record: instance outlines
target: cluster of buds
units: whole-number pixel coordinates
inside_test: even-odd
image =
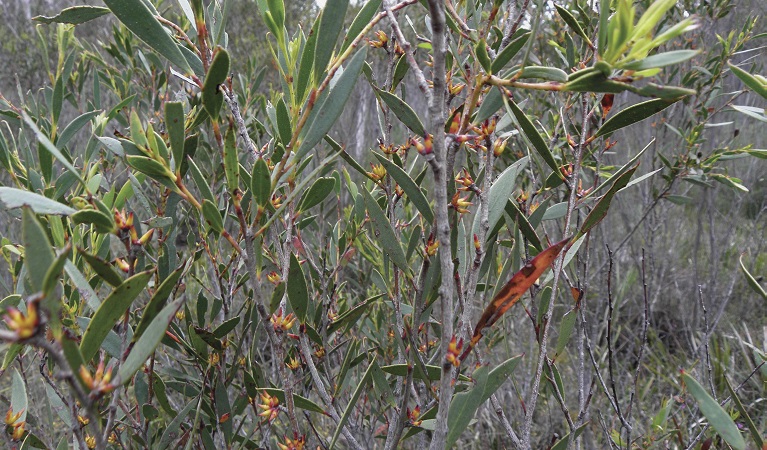
[[[208,363],[210,367],[214,367],[218,365],[220,361],[220,356],[218,352],[211,352],[208,356]]]
[[[12,409],[9,409],[6,414],[5,419],[5,424],[13,429],[10,432],[13,441],[19,441],[25,434],[25,428],[26,422],[21,420],[23,410],[14,413]]]
[[[107,393],[113,390],[115,386],[111,384],[112,374],[112,367],[105,369],[105,365],[103,360],[101,360],[98,365],[95,373],[92,375],[90,371],[83,365],[80,366],[79,374],[85,385],[90,389],[92,393],[101,394]]]
[[[566,178],[570,178],[573,174],[574,169],[572,163],[569,163],[569,164],[561,166],[560,169],[561,174]]]
[[[438,344],[437,340],[429,340],[427,343],[421,344],[419,348],[418,349],[420,353],[427,353],[428,350],[433,348]]]
[[[40,319],[38,311],[37,301],[32,301],[27,304],[27,310],[26,314],[15,308],[7,308],[4,319],[9,330],[14,333],[8,338],[11,340],[24,340],[33,336],[39,331],[40,325]]]
[[[457,189],[460,191],[466,191],[471,190],[471,187],[474,186],[474,181],[468,170],[464,168],[461,173],[457,174],[455,178],[456,182],[462,186]]]
[[[265,418],[270,422],[274,420],[279,414],[279,401],[276,396],[272,396],[267,392],[265,391],[260,394],[260,396],[262,403],[257,406],[262,410],[258,415]]]
[[[134,212],[126,213],[125,209],[119,212],[116,208],[113,212],[115,221],[117,228],[116,234],[121,241],[125,240],[129,237],[132,244],[137,245],[145,245],[152,237],[154,230],[155,229],[151,228],[139,238],[134,223]]]
[[[115,432],[111,432],[108,438],[108,443],[114,445],[118,443],[118,437],[116,433]]]
[[[496,139],[493,145],[493,153],[494,157],[498,157],[505,151],[507,142],[507,139],[503,139],[500,138]]]
[[[289,369],[293,371],[297,370],[300,366],[300,362],[297,358],[293,357],[291,357],[289,361],[285,364]]]
[[[87,434],[86,433],[85,440],[85,441],[87,448],[91,449],[95,449],[96,447],[96,439],[93,435]]]
[[[290,313],[283,317],[283,313],[281,307],[277,312],[273,314],[270,320],[276,332],[281,332],[288,331],[295,324],[296,318],[294,314]]]
[[[457,368],[460,364],[460,359],[459,359],[463,345],[463,339],[457,341],[454,335],[449,344],[447,353],[446,358],[447,363],[451,364]]]
[[[180,322],[184,320],[185,318],[185,310],[183,309],[179,309],[175,314],[175,318]]]
[[[375,32],[377,40],[368,40],[370,46],[374,48],[386,48],[388,43],[389,39],[385,32],[381,30]]]
[[[411,138],[410,142],[412,146],[414,146],[418,152],[420,154],[424,156],[433,153],[433,136],[427,133],[424,137],[422,142],[417,138]]]
[[[411,425],[414,426],[420,426],[422,422],[420,418],[421,415],[420,406],[416,406],[412,411],[408,408],[407,411],[407,415]]]
[[[282,281],[280,274],[279,274],[275,271],[270,271],[266,276],[267,280],[274,285],[279,285]]]
[[[461,198],[458,192],[456,192],[453,197],[451,201],[450,206],[460,214],[468,213],[470,211],[466,208],[473,204],[468,201],[468,197]]]
[[[529,195],[530,194],[525,191],[521,191],[519,195],[516,198],[517,203],[519,204],[522,210],[526,210],[525,206],[527,202],[529,199]]]
[[[436,255],[439,247],[439,241],[434,239],[433,233],[428,239],[425,247],[424,254],[428,257]]]
[[[384,178],[387,174],[386,170],[382,164],[375,165],[371,163],[371,172],[366,172],[368,176],[372,179],[377,182]]]
[[[583,180],[579,179],[578,184],[578,188],[576,192],[576,197],[581,198],[589,194],[594,186],[588,188],[584,190],[582,186],[582,181]]]
[[[492,135],[495,131],[497,123],[497,120],[494,118],[490,119],[486,119],[480,126],[474,126],[473,131],[479,135],[481,139],[485,138]]]
[[[299,436],[298,434],[294,432],[293,439],[284,436],[284,443],[279,443],[277,444],[280,450],[303,450],[306,442],[305,436],[303,435]]]
[[[275,193],[276,194],[273,194],[270,200],[272,205],[275,209],[277,209],[281,206],[284,199],[284,197]]]
[[[451,96],[455,96],[459,94],[465,87],[465,83],[461,83],[455,84],[450,80],[447,87],[448,91]]]
[[[325,348],[323,346],[319,346],[315,352],[314,351],[314,356],[319,359],[323,358],[326,354]]]

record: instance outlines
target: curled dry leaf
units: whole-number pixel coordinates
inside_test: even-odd
[[[539,254],[517,272],[496,296],[484,311],[474,330],[473,337],[460,358],[462,362],[482,337],[484,329],[493,325],[508,309],[512,307],[554,261],[571,239],[567,238],[554,244]]]

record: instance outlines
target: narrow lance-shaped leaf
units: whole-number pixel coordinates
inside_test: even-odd
[[[404,252],[398,240],[388,219],[379,205],[372,196],[366,189],[362,189],[363,194],[367,211],[372,223],[372,226],[376,241],[381,245],[382,249],[389,257],[395,265],[405,272],[409,272],[410,269],[407,263]]]
[[[185,136],[185,122],[183,104],[179,102],[167,102],[165,105],[165,122],[172,154],[175,165],[175,169],[176,173],[180,173],[181,164],[183,160]]]
[[[314,75],[315,83],[319,83],[319,81],[325,72],[332,55],[335,44],[342,29],[347,9],[349,4],[349,0],[328,0],[322,12],[316,45],[314,64]]]
[[[128,278],[109,295],[103,302],[92,318],[83,336],[80,346],[80,351],[85,361],[90,361],[97,353],[108,333],[117,322],[125,313],[147,284],[152,275],[152,271],[145,271]]]
[[[708,419],[709,423],[720,436],[735,450],[746,450],[746,444],[738,428],[730,416],[706,391],[696,380],[686,373],[682,371],[682,379],[689,393],[693,396],[704,416]]]
[[[227,184],[230,193],[234,196],[235,190],[239,189],[239,165],[234,127],[230,126],[226,133],[224,145],[224,165]]]
[[[14,209],[23,207],[27,207],[38,214],[55,215],[67,215],[74,214],[77,210],[56,201],[35,193],[10,187],[0,187],[0,209]]]
[[[355,407],[357,402],[364,391],[372,376],[372,372],[375,366],[377,365],[375,360],[373,360],[362,377],[351,397],[348,402],[346,407],[337,426],[328,448],[330,450],[332,450],[342,430],[349,418]]]
[[[558,165],[554,157],[545,141],[528,117],[517,105],[514,101],[504,95],[504,103],[506,107],[515,118],[521,129],[524,135],[544,160],[550,168],[552,168],[556,173],[560,173]]]
[[[186,59],[181,52],[176,42],[168,33],[155,16],[154,12],[150,10],[142,0],[104,0],[105,4],[124,25],[140,39],[174,64],[189,73],[191,69]]]
[[[104,7],[80,5],[63,9],[56,16],[35,16],[32,20],[42,23],[48,24],[53,23],[65,23],[75,25],[84,23],[109,13],[109,9]]]
[[[138,325],[135,330],[133,337],[134,342],[138,340],[153,321],[157,315],[165,305],[166,301],[174,289],[186,266],[187,265],[183,264],[164,279],[160,285],[155,291],[146,307],[143,308],[141,318]]]
[[[446,439],[445,448],[451,448],[472,420],[477,410],[482,405],[482,396],[484,392],[488,376],[488,366],[482,366],[471,375],[475,382],[474,386],[468,390],[455,395],[450,405],[448,415],[448,433]]]
[[[584,221],[583,225],[575,238],[576,240],[581,236],[587,233],[600,222],[606,216],[613,198],[617,192],[625,187],[629,182],[634,173],[640,165],[638,161],[635,166],[625,172],[619,177],[615,181],[608,191],[597,203]]]
[[[202,205],[202,211],[203,217],[211,228],[217,233],[221,233],[224,229],[223,224],[223,220],[221,216],[220,212],[213,202],[205,198]]]
[[[397,118],[418,136],[424,136],[426,133],[423,125],[414,110],[403,100],[391,93],[383,90],[376,90],[376,92],[383,102],[387,105]]]
[[[767,300],[767,293],[762,287],[759,283],[747,269],[744,264],[743,259],[742,253],[739,260],[740,267],[745,276],[748,283],[751,288],[764,299]]]
[[[383,0],[370,0],[364,4],[348,29],[340,49],[341,53],[348,48],[348,47],[359,35],[362,31],[371,21],[380,8]]]
[[[554,6],[559,14],[562,18],[573,31],[586,41],[590,45],[588,46],[593,46],[589,38],[586,34],[582,28],[580,24],[570,12],[566,9],[560,6],[555,4]]]
[[[732,64],[733,63],[727,62],[730,69],[743,83],[755,92],[767,100],[767,83],[763,82],[753,75],[737,66]]]
[[[299,261],[295,254],[291,253],[288,276],[287,289],[288,299],[293,310],[297,318],[303,325],[306,321],[308,311],[309,295],[305,277]]]
[[[321,203],[333,190],[335,186],[335,178],[331,177],[322,177],[316,180],[300,201],[298,209],[299,213],[307,210]]]
[[[748,429],[754,442],[759,449],[764,449],[765,444],[759,430],[747,412],[743,404],[729,380],[725,376],[725,381],[731,398],[741,416],[741,420],[745,422]]]
[[[42,226],[30,208],[24,208],[22,219],[22,241],[24,245],[25,255],[24,263],[25,262],[27,274],[30,284],[35,292],[42,291],[44,285],[45,277],[47,272],[54,262],[55,256],[49,240]],[[55,298],[55,302],[51,301],[44,304],[53,309],[48,309],[52,313],[57,313],[59,306],[59,300]]]
[[[110,263],[95,255],[90,254],[85,250],[78,247],[77,251],[93,269],[103,281],[115,287],[119,286],[123,282],[123,278],[118,274],[110,264]]]
[[[474,333],[471,341],[467,346],[460,358],[462,362],[482,337],[484,329],[491,326],[510,308],[515,304],[553,262],[571,238],[566,238],[543,251],[530,261],[511,278],[486,308],[474,329]]]
[[[355,55],[344,70],[333,88],[328,94],[325,100],[318,107],[318,112],[297,151],[295,156],[298,161],[317,144],[320,142],[334,124],[340,115],[355,85],[366,56],[367,48],[363,47]]]
[[[432,210],[424,194],[420,188],[404,170],[379,153],[373,152],[374,156],[378,159],[387,171],[402,189],[424,218],[427,223],[432,223],[434,218]]]
[[[593,137],[592,140],[603,136],[607,136],[620,129],[641,121],[671,106],[675,102],[663,99],[654,99],[633,105],[619,112],[605,122]]]
[[[85,186],[86,184],[79,172],[50,140],[37,126],[33,120],[24,111],[23,118],[25,122],[33,131],[38,141],[46,151],[47,151],[54,157],[78,179],[79,182]]]
[[[253,170],[251,176],[251,189],[253,197],[259,206],[265,206],[270,201],[271,195],[271,184],[269,167],[263,158],[259,158],[254,164]]]
[[[220,111],[224,101],[223,92],[220,91],[219,86],[225,82],[229,74],[230,62],[229,54],[225,49],[218,47],[216,53],[210,66],[203,85],[202,96],[203,107],[214,121],[218,119]]]
[[[117,379],[121,384],[126,384],[155,350],[160,343],[170,323],[174,319],[176,312],[182,307],[185,297],[181,297],[172,303],[167,305],[154,319],[133,347],[127,358],[120,367],[118,372]]]

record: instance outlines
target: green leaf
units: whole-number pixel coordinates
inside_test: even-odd
[[[49,152],[54,157],[78,179],[82,185],[87,185],[86,184],[79,172],[61,152],[37,126],[33,120],[29,117],[25,111],[21,114],[25,123],[31,128],[42,148]]]
[[[570,433],[567,433],[563,438],[558,441],[552,446],[550,450],[566,450],[568,446],[570,439]],[[585,423],[577,428],[574,433],[574,438],[578,439],[577,438],[589,424]]]
[[[556,4],[555,3],[555,7],[560,16],[571,29],[578,35],[582,38],[591,46],[592,46],[590,39],[586,34],[580,24],[570,12],[566,9]]]
[[[492,88],[485,96],[473,120],[474,123],[481,123],[490,117],[503,106],[504,103],[503,96],[500,89]]]
[[[728,65],[733,73],[747,86],[755,92],[767,100],[767,84],[763,83],[757,78],[748,72],[733,64],[728,61]]]
[[[234,128],[230,126],[225,136],[224,147],[224,165],[227,184],[230,193],[234,196],[235,190],[239,190],[239,163]]]
[[[299,203],[298,212],[306,211],[319,204],[330,194],[331,194],[335,186],[335,178],[331,177],[321,177],[315,181],[308,191],[304,195]]]
[[[203,106],[207,112],[214,121],[218,119],[220,111],[224,101],[224,94],[220,91],[219,86],[225,82],[229,74],[230,66],[230,58],[228,53],[225,49],[218,47],[215,55],[206,75],[202,91],[202,100]]]
[[[682,372],[682,379],[688,391],[696,401],[703,415],[708,419],[709,423],[718,434],[735,450],[745,450],[746,446],[745,442],[738,428],[733,421],[730,416],[705,390],[698,382],[685,372]]]
[[[42,291],[44,284],[46,273],[53,264],[55,257],[53,250],[44,229],[32,211],[28,208],[24,208],[22,220],[22,241],[24,245],[25,255],[24,262],[26,266],[28,278],[34,292]],[[50,313],[58,313],[60,305],[59,299],[52,299],[44,302]]]
[[[510,199],[506,203],[505,211],[509,216],[517,225],[524,236],[538,251],[542,251],[544,249],[537,234],[525,215],[519,209],[515,201]]]
[[[194,180],[197,187],[201,194],[203,199],[207,200],[214,204],[215,198],[210,187],[207,180],[202,173],[199,168],[191,157],[187,158],[189,170]]]
[[[560,355],[566,346],[570,339],[574,330],[576,322],[577,313],[577,309],[572,309],[565,313],[565,314],[562,318],[557,339],[557,343],[555,349],[555,359]]]
[[[308,411],[315,412],[326,415],[326,411],[321,406],[305,397],[293,393],[293,398],[295,406]],[[269,395],[277,397],[280,403],[284,405],[285,403],[285,395],[284,390],[272,388],[262,388],[261,391],[266,391]]]
[[[321,15],[316,19],[307,39],[302,52],[296,82],[296,97],[299,103],[303,102],[304,96],[309,85],[312,80],[311,76],[314,60],[319,24],[321,19]]]
[[[104,0],[105,4],[124,25],[140,39],[174,64],[188,73],[192,71],[186,59],[181,52],[176,42],[156,18],[154,12],[150,10],[142,0]]]
[[[288,110],[283,97],[281,97],[277,102],[275,106],[278,131],[280,141],[286,146],[289,144],[292,137],[292,131],[291,122]]]
[[[517,355],[503,362],[491,371],[489,372],[482,396],[481,403],[483,403],[489,399],[511,375],[521,360],[523,355]]]
[[[269,167],[263,158],[259,158],[254,165],[251,177],[251,189],[253,197],[258,205],[264,206],[270,202],[271,196],[271,183]]]
[[[506,108],[515,119],[526,139],[539,154],[543,158],[546,163],[555,173],[560,174],[559,166],[545,141],[532,122],[513,100],[503,96],[504,104]]]
[[[472,377],[475,381],[475,385],[471,389],[459,393],[454,396],[449,408],[448,417],[448,432],[446,440],[445,448],[451,448],[472,420],[477,410],[483,402],[483,395],[488,378],[488,370],[487,366],[482,366],[473,373]]]
[[[749,271],[748,271],[743,262],[743,254],[740,254],[739,261],[740,267],[745,276],[748,283],[751,288],[764,299],[767,300],[767,293]]]
[[[305,277],[299,261],[295,254],[291,253],[288,276],[287,287],[288,298],[291,306],[298,320],[303,324],[306,322],[309,302],[309,295]]]
[[[63,9],[58,15],[48,17],[40,15],[32,18],[32,20],[42,23],[48,24],[53,23],[65,23],[75,25],[84,23],[107,14],[111,11],[108,8],[82,5],[83,6],[75,6]]]
[[[176,173],[180,173],[181,164],[184,159],[185,125],[185,120],[183,104],[179,102],[165,102],[165,123],[175,166]]]
[[[433,212],[423,192],[407,173],[401,168],[381,154],[373,152],[374,155],[381,163],[396,182],[403,190],[413,204],[423,216],[426,223],[432,223],[434,219]]]
[[[675,101],[670,101],[663,99],[654,99],[633,105],[621,111],[610,118],[602,125],[592,139],[604,136],[608,136],[614,132],[620,129],[641,121],[646,119],[672,105]]]
[[[757,449],[763,449],[764,443],[759,431],[751,418],[748,414],[745,408],[732,385],[727,377],[725,377],[725,382],[731,397],[740,415],[740,419],[744,421],[750,432],[753,440],[756,445]]]
[[[644,153],[655,141],[653,138],[646,146],[619,169],[615,172],[606,180],[582,198],[586,199],[593,196],[609,185],[611,185],[622,175],[628,170],[635,165],[635,164]]]
[[[488,194],[488,214],[489,230],[493,230],[503,216],[504,211],[508,200],[516,188],[516,178],[526,166],[529,160],[529,156],[525,156],[506,168],[493,183]],[[477,234],[479,229],[479,215],[476,215],[474,221],[472,229],[472,234]],[[488,240],[492,237],[488,235]]]
[[[536,78],[563,83],[568,82],[568,74],[559,68],[540,66],[525,66],[522,70],[521,78]]]
[[[208,224],[215,232],[220,234],[224,229],[223,224],[223,220],[221,216],[220,212],[214,203],[207,199],[204,199],[202,206],[202,214],[204,218]]]
[[[56,147],[60,149],[64,148],[80,129],[83,127],[95,117],[103,111],[96,110],[84,113],[72,120],[59,134],[56,143]]]
[[[319,83],[326,70],[329,63],[337,40],[343,26],[347,9],[349,4],[349,0],[327,0],[321,15],[314,59],[314,75],[315,83]]]
[[[339,53],[343,53],[359,35],[367,25],[368,25],[379,10],[383,0],[371,0],[364,4],[355,18],[352,22],[347,31],[341,46]]]
[[[51,295],[60,278],[65,265],[71,256],[72,252],[71,240],[60,253],[56,257],[52,265],[48,269],[45,275],[42,291],[45,296]]]
[[[170,173],[166,166],[159,162],[151,158],[145,156],[129,155],[126,158],[128,165],[140,172],[159,181],[164,180],[170,180],[169,177]]]
[[[606,216],[612,200],[616,193],[627,185],[640,163],[637,163],[634,167],[628,170],[615,180],[613,184],[606,194],[600,199],[589,214],[584,221],[580,230],[574,239],[576,240],[581,236],[587,233],[600,222]]]
[[[381,367],[382,371],[393,375],[402,377],[407,376],[409,368],[409,364],[394,364]],[[423,367],[425,371],[425,375],[429,377],[429,381],[438,381],[441,377],[441,367],[437,366],[424,364]],[[419,379],[423,379],[423,374],[415,370],[413,376]],[[461,381],[470,381],[470,378],[459,374],[458,379]]]
[[[186,421],[189,414],[202,399],[196,398],[192,398],[167,426],[156,446],[157,450],[163,450],[183,434],[179,430],[182,424]]]
[[[96,229],[98,231],[105,234],[110,234],[116,230],[116,225],[113,218],[99,210],[93,209],[83,209],[71,215],[71,219],[74,224],[86,224],[93,225]]]
[[[413,109],[404,101],[395,95],[386,91],[376,89],[377,94],[403,124],[404,124],[418,136],[424,136],[426,133],[424,126]]]
[[[144,363],[155,350],[164,336],[170,322],[174,319],[176,312],[180,309],[184,302],[185,297],[182,297],[169,304],[157,315],[138,340],[119,369],[117,377],[117,381],[122,384],[129,382],[133,375]]]
[[[681,63],[690,59],[700,53],[700,50],[678,50],[657,54],[637,61],[633,61],[629,63],[622,65],[622,68],[626,70],[633,70],[637,71],[668,66]]]
[[[121,285],[123,281],[123,279],[118,272],[116,272],[110,263],[95,255],[90,254],[85,250],[78,247],[78,252],[92,268],[101,279],[114,287]]]
[[[318,106],[318,111],[306,135],[300,145],[295,156],[296,160],[301,160],[314,146],[318,144],[327,133],[339,117],[355,85],[366,56],[367,48],[363,47],[355,55],[351,60],[326,98],[324,102]],[[328,5],[335,2],[329,1]]]
[[[0,206],[4,209],[14,209],[23,207],[27,207],[37,214],[54,215],[70,215],[76,213],[77,210],[56,201],[35,193],[14,188],[8,187],[0,187]]]
[[[386,215],[379,205],[368,191],[363,188],[362,191],[367,211],[372,223],[374,235],[370,238],[380,244],[384,253],[386,253],[395,265],[408,274],[410,270],[403,250]]]
[[[26,421],[28,408],[28,399],[26,386],[24,379],[16,368],[14,368],[12,373],[11,396],[10,407],[14,414],[21,413],[21,417],[18,419],[17,423]]]
[[[171,273],[156,289],[149,302],[143,309],[141,318],[135,330],[132,341],[136,342],[148,328],[165,305],[166,301],[175,288],[178,281],[184,270],[186,265],[183,264]]]
[[[328,450],[332,450],[342,430],[354,409],[358,400],[365,390],[366,386],[371,381],[373,369],[377,366],[375,359],[373,359],[365,372],[348,402],[341,417],[328,447]]]
[[[487,42],[483,39],[479,39],[477,43],[474,48],[475,54],[477,59],[484,71],[488,74],[492,74],[492,62],[487,51]]]
[[[343,313],[335,320],[328,325],[328,334],[331,334],[338,330],[343,326],[355,323],[362,315],[370,304],[386,295],[386,293],[382,293],[371,297],[356,305],[347,311]]]
[[[83,336],[80,346],[80,351],[85,361],[90,361],[97,353],[108,333],[117,322],[126,312],[145,287],[152,276],[153,271],[144,271],[129,278],[116,288],[112,292],[102,303],[92,318]]]
[[[491,73],[497,73],[523,48],[530,36],[530,30],[525,30],[512,41],[500,52],[497,55],[491,66]]]

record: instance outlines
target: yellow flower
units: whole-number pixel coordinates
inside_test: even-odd
[[[212,352],[214,353],[210,353],[208,358],[208,362],[210,366],[215,366],[219,364],[220,358],[219,354],[216,352]]]
[[[305,443],[305,436],[299,436],[294,431],[294,435],[293,440],[284,435],[284,443],[279,443],[277,444],[280,450],[303,450]]]
[[[286,366],[290,369],[294,371],[298,369],[300,366],[300,362],[295,358],[291,357],[291,358],[286,364]]]
[[[273,326],[275,331],[288,331],[295,324],[296,318],[294,314],[290,313],[283,317],[281,308],[274,314],[273,314],[270,320]]]
[[[382,164],[375,165],[371,164],[372,171],[371,172],[367,172],[367,175],[371,177],[374,181],[378,181],[385,177],[387,173],[385,168],[384,168]]]
[[[431,235],[428,240],[425,249],[425,255],[428,256],[433,256],[436,254],[439,247],[439,241],[434,239],[433,235]]]
[[[259,416],[267,418],[268,421],[272,421],[278,416],[279,412],[279,401],[277,397],[270,395],[265,391],[260,394],[260,396],[262,403],[258,405],[262,411]]]
[[[460,365],[460,355],[463,344],[463,340],[457,341],[454,335],[449,344],[447,353],[446,358],[447,362],[457,367]]]
[[[451,201],[450,206],[458,212],[458,213],[463,214],[469,212],[467,208],[472,203],[467,200],[468,197],[460,198],[458,192],[456,192]]]
[[[14,413],[12,409],[9,409],[6,414],[5,419],[5,424],[8,425],[14,425],[21,417],[23,412],[23,408],[22,410],[15,413]]]
[[[83,426],[85,426],[89,424],[89,419],[81,415],[78,415],[77,418],[79,423]]]
[[[102,394],[107,393],[114,389],[114,386],[110,383],[112,375],[112,369],[111,367],[105,370],[103,359],[98,365],[95,374],[91,375],[90,371],[85,366],[81,365],[80,368],[79,373],[84,382],[91,390]]]
[[[118,438],[116,434],[117,433],[111,432],[108,438],[108,443],[112,444],[116,444],[118,442]]]
[[[96,440],[94,436],[90,435],[86,435],[85,440],[86,445],[89,449],[93,449],[96,448]]]
[[[5,320],[8,328],[16,333],[17,339],[22,340],[30,338],[37,333],[40,322],[36,302],[30,302],[27,306],[27,313],[25,314],[15,308],[8,308],[5,316]]]
[[[11,435],[12,439],[12,440],[17,441],[21,440],[21,438],[23,438],[25,434],[25,422],[20,422],[18,423],[13,425],[13,430]]]

